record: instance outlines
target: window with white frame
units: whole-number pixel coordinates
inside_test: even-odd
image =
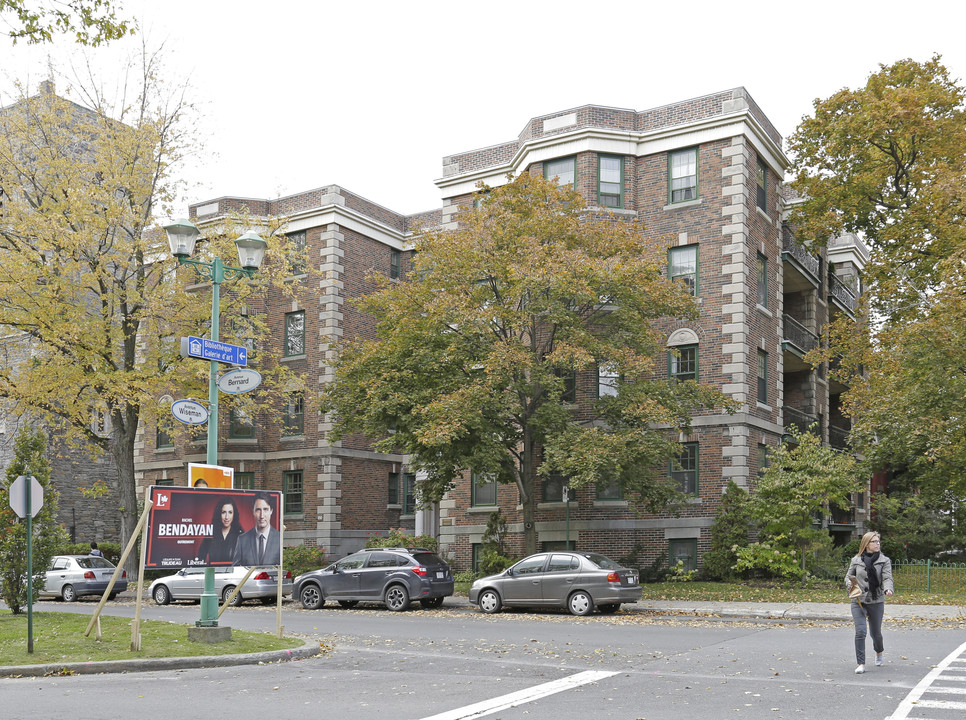
[[[672,204],[698,199],[697,148],[690,148],[673,152],[669,154],[670,201]]]
[[[286,357],[305,355],[305,311],[288,312],[285,316],[285,333],[284,344]]]
[[[624,202],[623,157],[600,154],[599,158],[598,201],[602,207],[623,208]]]
[[[668,272],[669,279],[684,283],[691,295],[697,296],[699,291],[698,284],[698,244],[673,247],[669,249]]]
[[[544,167],[545,173],[545,178],[550,179],[557,178],[558,184],[574,186],[576,175],[576,157],[568,157],[566,158],[555,159],[546,162]]]

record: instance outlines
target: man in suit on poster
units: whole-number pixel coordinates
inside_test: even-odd
[[[281,539],[279,531],[272,526],[271,521],[273,510],[271,502],[271,496],[265,493],[256,493],[253,504],[254,526],[238,537],[232,564],[251,567],[266,566],[278,566],[281,561]]]

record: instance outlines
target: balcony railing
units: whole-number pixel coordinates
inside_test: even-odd
[[[790,343],[799,351],[798,354],[802,356],[806,353],[818,347],[819,340],[818,336],[788,314],[783,314],[784,328],[783,339],[785,343]]]
[[[833,425],[830,424],[828,428],[829,438],[829,444],[832,448],[840,450],[847,450],[849,446],[849,429],[844,428]]]
[[[786,428],[794,426],[800,433],[808,432],[811,426],[818,423],[818,417],[804,412],[795,408],[786,405],[782,407],[784,419],[784,425]]]
[[[783,253],[792,257],[801,268],[812,276],[817,286],[820,278],[820,261],[817,256],[809,252],[795,241],[793,233],[787,231],[783,233],[783,245],[782,249]]]
[[[829,296],[834,300],[845,310],[854,316],[857,305],[857,298],[853,291],[833,274],[829,272],[828,283]]]
[[[828,525],[853,525],[855,522],[855,509],[852,507],[846,509],[834,507],[829,508]]]

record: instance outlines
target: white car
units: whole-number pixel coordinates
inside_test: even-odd
[[[166,605],[173,600],[200,600],[204,587],[205,568],[201,567],[184,568],[172,575],[160,578],[151,583],[148,592],[158,605]],[[261,568],[255,570],[235,597],[232,605],[238,605],[246,600],[258,598],[265,604],[273,603],[277,596],[277,570],[273,568]],[[241,582],[248,571],[248,567],[214,567],[215,591],[221,602],[225,601],[231,593]],[[282,584],[282,596],[291,595],[292,589],[292,571],[285,571]]]
[[[60,597],[66,602],[72,602],[83,596],[103,595],[116,569],[115,565],[101,556],[67,555],[59,555],[51,558],[50,564],[43,576],[39,594],[43,597]],[[122,571],[111,592],[109,599],[113,600],[117,594],[126,590],[128,583],[126,571]]]

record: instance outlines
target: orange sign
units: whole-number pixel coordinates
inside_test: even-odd
[[[230,467],[225,467],[213,465],[190,463],[188,465],[188,487],[205,487],[229,489],[233,488],[233,479],[234,469]]]

